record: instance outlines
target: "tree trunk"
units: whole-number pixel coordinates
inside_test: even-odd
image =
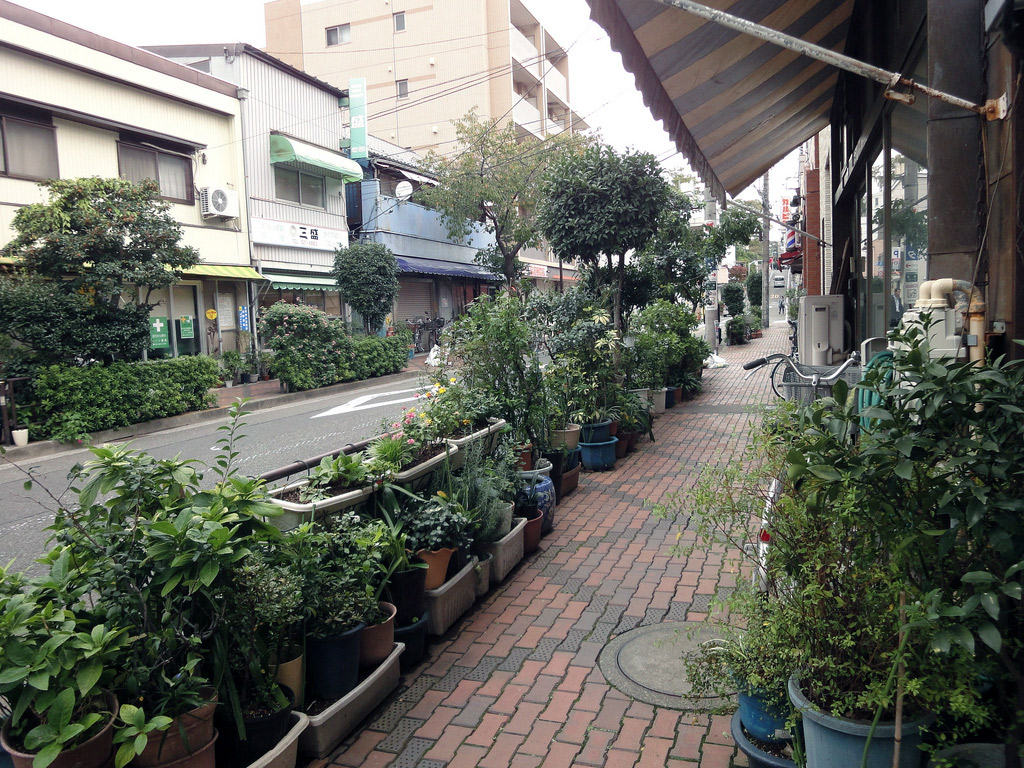
[[[620,254],[616,272],[616,279],[614,295],[613,324],[619,338],[620,342],[623,336],[622,307],[622,296],[624,280],[625,254]],[[613,347],[613,364],[617,374],[621,372],[621,353],[619,343]]]

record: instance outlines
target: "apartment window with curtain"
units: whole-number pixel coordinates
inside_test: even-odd
[[[330,47],[350,42],[351,36],[350,24],[344,24],[326,28],[326,45]]]
[[[151,148],[118,143],[119,172],[121,177],[136,183],[149,179],[156,181],[162,198],[174,202],[194,204],[194,192],[192,176],[191,158]]]
[[[394,24],[394,32],[404,32],[406,29],[406,16],[405,12],[398,12],[393,14]]]
[[[396,80],[397,94],[398,98],[407,98],[409,94],[409,85],[407,79]]]
[[[36,180],[59,179],[58,159],[55,128],[51,125],[36,123],[0,115],[0,175]]]

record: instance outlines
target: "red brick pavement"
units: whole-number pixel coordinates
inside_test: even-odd
[[[724,768],[747,765],[729,737],[728,718],[673,710],[635,701],[608,684],[597,665],[598,654],[611,637],[640,625],[659,623],[669,614],[694,619],[704,616],[689,609],[695,595],[712,593],[720,579],[734,576],[716,573],[720,554],[686,560],[668,555],[676,530],[670,522],[651,517],[649,505],[689,485],[700,466],[721,454],[733,452],[745,444],[749,418],[743,407],[764,402],[771,394],[764,371],[745,381],[742,362],[785,347],[787,325],[777,324],[747,346],[721,348],[729,367],[704,371],[704,392],[695,400],[669,410],[655,422],[656,443],[645,442],[611,472],[583,474],[578,490],[556,508],[555,529],[532,555],[429,650],[429,658],[403,680],[400,688],[331,757],[313,764],[360,768],[373,766],[574,768],[588,766],[668,766],[672,768]]]

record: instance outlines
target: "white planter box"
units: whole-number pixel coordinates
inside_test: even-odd
[[[491,422],[487,427],[460,438],[444,438],[448,444],[460,449],[460,453],[455,455],[452,459],[452,468],[457,469],[463,466],[465,459],[465,454],[461,452],[471,444],[479,440],[488,440],[483,450],[487,455],[494,450],[499,432],[507,424],[503,418]]]
[[[400,678],[399,658],[405,648],[404,644],[396,643],[391,654],[364,680],[355,688],[318,715],[309,717],[309,727],[299,736],[299,748],[303,755],[320,758],[326,757],[361,723],[364,718],[398,686]]]
[[[439,588],[426,591],[427,608],[429,612],[428,633],[437,636],[443,635],[461,616],[473,606],[476,598],[475,586],[476,578],[475,570],[478,558],[472,557],[467,565]]]
[[[292,722],[292,727],[276,746],[257,760],[249,764],[248,768],[295,768],[298,756],[299,738],[309,724],[309,718],[303,713],[294,710],[291,714]]]
[[[271,502],[285,510],[281,515],[267,519],[270,523],[282,530],[289,530],[307,521],[321,520],[328,515],[360,503],[368,498],[373,492],[372,486],[364,486],[316,502],[304,503],[285,501],[279,498],[283,494],[308,485],[308,477],[288,485],[274,489],[269,492]]]
[[[492,584],[500,584],[506,577],[524,557],[524,532],[526,524],[526,518],[516,518],[516,523],[508,535],[491,545],[489,549],[492,555],[490,576]]]
[[[454,461],[459,451],[458,447],[445,443],[445,450],[433,457],[403,472],[399,472],[395,477],[395,482],[404,485],[410,485],[414,492],[418,491],[427,486],[431,473],[440,468],[444,460]]]
[[[477,562],[475,573],[475,597],[480,598],[486,596],[490,589],[491,577],[491,566],[494,559],[492,555],[483,560]]]

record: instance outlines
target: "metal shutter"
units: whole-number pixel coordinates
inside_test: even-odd
[[[401,328],[407,319],[411,320],[416,317],[434,317],[434,289],[433,280],[427,279],[399,278],[399,292],[396,302],[395,325]]]

